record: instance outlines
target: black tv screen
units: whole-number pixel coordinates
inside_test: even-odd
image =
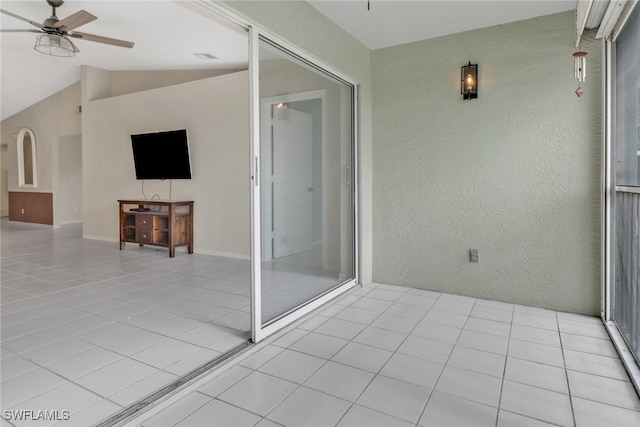
[[[191,179],[191,171],[188,145],[187,130],[179,130],[151,133],[131,135],[136,178],[140,180],[157,179]]]

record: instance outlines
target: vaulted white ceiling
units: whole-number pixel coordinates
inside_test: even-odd
[[[78,28],[78,31],[136,42],[134,49],[130,49],[73,39],[81,51],[75,58],[54,58],[37,52],[33,49],[36,33],[0,33],[1,77],[0,117],[4,119],[79,80],[81,64],[112,70],[129,70],[235,68],[247,66],[247,35],[201,9],[196,13],[187,0],[144,0],[140,1],[106,0],[68,0],[58,9],[57,15],[61,19],[83,9],[97,16],[97,20]],[[315,8],[371,49],[394,45],[448,34],[575,9],[577,0],[469,0],[463,1],[405,0],[371,0],[367,11],[368,0],[306,0]],[[45,0],[1,0],[0,8],[41,23],[52,13]],[[4,29],[31,28],[27,23],[3,14],[0,17],[0,27]],[[206,61],[195,57],[193,53],[209,53],[219,58]]]
[[[80,65],[88,65],[109,70],[159,70],[229,68],[247,67],[248,58],[248,45],[247,36],[207,12],[196,13],[184,6],[188,3],[164,0],[128,1],[116,0],[85,0],[81,1],[66,1],[57,11],[57,16],[61,19],[83,9],[95,15],[98,19],[78,28],[78,31],[135,42],[135,46],[130,49],[81,40],[71,39],[81,51],[73,58],[50,57],[35,51],[33,47],[37,33],[1,33],[1,93],[0,106],[3,119],[72,84],[80,79]],[[11,1],[2,0],[0,8],[41,23],[51,15],[51,9],[45,0]],[[1,13],[0,26],[4,29],[36,29],[27,23]],[[219,59],[201,60],[193,53],[210,53]]]

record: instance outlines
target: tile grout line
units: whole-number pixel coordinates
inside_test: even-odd
[[[323,363],[315,370],[313,372],[294,387],[292,391],[285,396],[276,404],[264,415],[256,414],[262,417],[258,423],[263,420],[271,421],[277,424],[280,424],[268,418],[268,416],[276,410],[285,400],[291,396],[298,390],[303,387],[303,383],[313,376],[317,372],[332,359],[325,359]],[[282,350],[287,350],[294,351],[299,353],[307,355],[307,353],[300,352],[296,350],[291,349],[291,347],[308,335],[313,332],[319,327],[327,322],[325,321],[309,332],[305,330],[305,334],[293,342],[288,344],[289,345]],[[342,416],[337,420],[336,424],[340,422],[342,419],[355,403],[354,400],[349,406]],[[348,305],[343,307],[345,307],[327,319],[335,319],[335,316],[343,311],[347,308],[352,306],[352,304]],[[254,369],[253,371],[258,372],[278,378],[287,381],[291,382],[290,380],[286,379]],[[310,388],[310,389],[323,394],[346,401],[346,400],[330,394],[324,392]],[[319,316],[328,307],[324,307],[324,309],[320,311],[313,316],[305,320],[307,321],[316,316]],[[319,332],[316,333],[336,338],[332,335],[324,334]],[[300,328],[296,327],[291,329],[288,333]],[[271,360],[278,356],[281,352],[272,358],[268,360]],[[359,296],[358,300],[362,299],[365,296]],[[267,361],[260,366],[262,366],[269,362]],[[348,343],[353,342],[351,338]],[[274,340],[272,344],[276,342],[278,340]],[[302,326],[305,322],[300,323]],[[348,344],[347,342],[342,348]],[[285,333],[282,337],[286,336]],[[318,357],[317,355],[312,357]],[[327,317],[326,315],[322,317]],[[238,383],[236,382],[234,385]],[[245,410],[247,409],[241,408]]]
[[[346,411],[339,418],[334,425],[338,425],[344,418],[349,411],[353,408],[357,401],[377,376],[382,367],[372,376],[369,382],[365,385],[361,391],[350,404]],[[370,326],[373,322],[381,316],[385,312],[380,312],[380,314],[373,319],[365,328]],[[374,289],[379,288],[377,286],[365,294],[360,296],[355,302],[359,301],[363,298]],[[355,338],[363,331],[361,331],[355,336],[346,344],[341,349],[347,346],[349,343],[353,343]],[[336,315],[340,313],[345,310],[342,310],[330,318],[334,319]],[[346,307],[353,307],[353,303]],[[335,356],[340,350],[333,355]],[[333,363],[339,363],[338,361]],[[358,306],[354,308],[359,308]]]
[[[252,345],[248,342],[238,346],[230,351],[213,360],[193,369],[169,384],[144,396],[139,400],[95,424],[95,426],[104,427],[108,427],[118,425],[122,425],[134,419],[137,413],[144,411],[148,408],[152,408],[156,405],[160,399],[167,398],[182,387],[187,385],[210,373],[212,368],[232,358],[239,352]]]
[[[341,418],[342,419],[351,408],[355,405],[357,401],[376,378],[380,375],[386,377],[380,373],[389,362],[397,353],[398,350],[402,345],[408,338],[418,325],[424,319],[431,309],[435,303],[440,297],[443,294],[439,293],[438,297],[420,319],[416,324],[411,330],[411,331],[407,333],[405,337],[392,353],[385,363],[374,373],[374,375],[352,403],[349,408]],[[398,303],[399,299],[394,301],[392,305],[382,312],[380,314],[376,319],[377,319],[389,310],[393,306]],[[425,404],[419,414],[414,425],[418,424],[426,403]],[[376,411],[391,417],[402,419],[400,418],[380,411]],[[432,389],[427,398],[427,403],[433,391],[433,390]],[[404,293],[404,295],[407,295],[408,289]],[[409,384],[416,385],[411,383],[406,383]],[[383,327],[379,329],[384,329]],[[398,381],[402,381],[397,379],[396,379]],[[368,325],[371,326],[371,324]],[[375,410],[371,408],[370,409]]]
[[[511,337],[513,329],[513,320],[515,313],[515,304],[512,310],[511,315],[511,319],[509,323],[509,334],[507,342],[507,347],[506,351],[504,364],[499,396],[496,416],[495,427],[498,427],[499,418],[500,416],[501,406],[504,389],[504,384],[506,376],[506,369],[508,361],[511,342]]]
[[[35,364],[40,369],[42,369],[66,381],[64,383],[32,396],[23,401],[14,404],[11,408],[17,407],[26,403],[35,398],[42,396],[66,385],[72,384],[100,398],[97,402],[94,402],[85,407],[79,409],[78,411],[81,411],[96,403],[104,400],[113,404],[121,408],[125,408],[123,406],[111,400],[106,396],[102,396],[94,391],[89,389],[78,383],[73,379],[69,379],[61,374],[51,370],[44,366],[40,365],[35,362],[30,362]],[[105,367],[117,362],[117,361],[104,366]],[[36,369],[24,373],[26,374],[36,370]],[[20,376],[9,379],[12,380]]]
[[[465,322],[457,336],[455,341],[452,345],[452,347],[435,382],[434,381],[433,387],[421,411],[415,426],[417,427],[420,421],[424,415],[425,410],[432,398],[436,388],[447,365],[456,346],[464,328],[469,320],[471,312],[477,303],[477,299],[474,299],[474,302],[465,321]],[[444,293],[440,293],[440,294],[429,310],[430,311],[443,294]]]
[[[203,407],[212,401],[215,400],[215,397],[212,397],[200,392],[196,391],[193,393],[198,393],[203,395],[204,396],[209,397],[209,400],[208,400],[201,405],[197,406],[193,411],[186,414],[182,417],[176,422],[171,425],[171,427],[173,427],[177,425],[189,416]],[[149,421],[154,417],[150,417],[145,420],[145,421]],[[145,427],[145,423],[144,422],[139,426],[144,427]],[[169,407],[174,405],[173,404],[169,406]],[[177,403],[179,402],[174,402]]]
[[[336,396],[326,392],[312,388],[304,386],[304,382],[306,381],[323,367],[330,362],[336,363],[350,368],[362,370],[359,368],[344,364],[340,362],[332,361],[330,357],[329,359],[325,359],[325,362],[306,378],[304,380],[302,383],[297,384],[297,387],[290,393],[286,396],[275,406],[271,410],[267,415],[263,416],[263,420],[265,418],[270,421],[271,421],[267,416],[274,411],[278,405],[282,403],[284,400],[290,396],[296,391],[302,387],[309,388],[309,389],[332,397],[347,402],[347,400],[341,397]],[[379,368],[377,372],[373,372],[373,376],[366,386],[364,386],[362,390],[349,405],[349,406],[336,423],[337,424],[340,422],[353,406],[357,404],[357,401],[362,395],[367,388],[380,373],[388,361]],[[359,296],[358,300],[355,301],[341,310],[331,316],[330,319],[336,319],[336,316],[346,309],[353,306],[354,303],[360,300],[366,296],[366,294]],[[305,337],[303,336],[285,348],[291,351],[295,351],[304,354],[308,353],[301,352],[290,348],[298,342]],[[395,300],[392,305],[383,311],[378,313],[380,314],[375,318],[377,319],[385,313],[399,301]],[[369,409],[374,410],[374,411],[390,417],[401,419],[393,415],[378,411],[374,409],[366,407]],[[304,335],[306,336],[312,332],[318,333],[319,334],[333,337],[332,335],[324,334],[315,331],[315,329],[311,331],[306,331],[308,333]],[[350,339],[348,343],[344,345],[341,349],[350,343],[354,343],[353,339],[357,337],[359,333],[351,339]],[[389,360],[397,353],[397,347],[396,349],[389,358]],[[370,322],[371,323],[366,324],[365,328],[370,326],[372,328],[371,324],[375,319]],[[403,342],[409,337],[410,333],[407,333],[405,338]],[[349,322],[359,324],[358,322],[349,321]],[[372,310],[367,311],[372,311],[376,312],[378,311]],[[387,300],[381,300],[384,301],[391,301]],[[427,314],[425,313],[422,318]],[[353,308],[359,308],[358,306]],[[367,345],[366,343],[361,345]],[[398,347],[399,348],[401,344],[399,344]],[[371,289],[373,290],[378,287]],[[338,320],[344,320],[342,319],[337,319]],[[376,346],[372,348],[377,348]],[[276,376],[275,376],[277,378],[281,378]],[[411,384],[410,382],[406,384]],[[368,372],[372,371],[365,371]],[[362,310],[368,310],[364,309]]]
[[[362,395],[367,388],[373,381],[386,364],[386,361],[385,364],[380,367],[377,372],[375,372],[371,379],[358,395],[352,402],[350,402],[349,406],[347,409],[336,422],[335,425],[339,424],[340,422],[353,407],[356,403],[357,401]],[[361,294],[357,300],[347,306],[343,309],[332,315],[329,319],[336,319],[336,317],[335,316],[339,314],[346,309],[353,306],[354,303],[361,300],[361,299],[366,297],[366,295],[372,291],[378,288],[378,286],[374,287],[366,294],[362,295]],[[380,312],[376,318],[367,324],[363,330],[367,328],[368,327],[372,327],[371,324],[372,323],[388,310],[388,308],[384,311]],[[350,339],[348,343],[344,345],[341,349],[343,348],[350,343],[354,343],[353,339],[354,339],[363,331],[360,331],[360,332],[351,339]],[[313,390],[326,394],[335,398],[337,398],[346,401],[346,400],[336,396],[318,390],[312,389]],[[332,359],[327,359],[314,373],[316,372],[328,363]],[[303,384],[299,384],[297,388],[288,395],[287,397],[294,393],[295,391],[301,387],[303,387]],[[341,362],[335,362],[333,363],[338,363],[342,365],[347,366],[351,368],[355,368],[354,367],[340,363]],[[269,413],[273,412],[275,410],[277,406],[276,405]],[[319,332],[316,332],[316,333],[328,336],[332,336],[331,335],[323,334]],[[290,349],[291,345],[293,345],[296,343],[292,343],[287,349]],[[300,339],[295,342],[301,341],[300,340],[305,337],[301,337]],[[314,332],[317,327],[315,329],[309,332],[309,333]],[[311,374],[307,379],[311,377],[314,374]],[[266,418],[270,421],[272,421],[265,416],[264,418]],[[389,359],[394,356],[392,354]],[[334,354],[334,356],[339,352],[339,351]],[[377,311],[371,310],[368,311],[372,311],[376,312]],[[391,415],[389,414],[384,414],[389,416]],[[353,307],[356,308],[361,308],[359,307]],[[354,323],[358,323],[356,322],[351,322]],[[374,299],[376,298],[372,298],[370,299]],[[343,319],[339,319],[337,320],[341,320]],[[354,369],[358,369],[360,368],[356,368]],[[317,326],[320,327],[321,325]],[[365,310],[367,309],[362,309]],[[294,351],[296,350],[291,350]]]
[[[350,408],[356,404],[357,400],[361,397],[364,392],[375,379],[378,375],[386,377],[380,373],[392,358],[397,354],[403,354],[398,352],[398,350],[402,345],[411,335],[411,334],[424,319],[431,310],[436,301],[441,297],[442,293],[438,293],[438,296],[433,302],[429,308],[416,323],[416,325],[407,333],[405,337],[392,353],[385,363],[380,367],[369,382],[354,401]],[[428,397],[418,416],[414,425],[417,426],[428,401],[432,395],[433,389],[431,389]],[[389,307],[376,318],[377,319],[385,313],[396,304],[398,304],[399,298]],[[391,417],[402,419],[389,414],[369,408],[375,411]],[[415,384],[406,382],[395,378],[387,377],[398,381],[413,385],[417,385]],[[408,293],[407,289],[404,293],[405,297]],[[394,316],[397,317],[402,317],[400,316]]]
[[[21,405],[29,401],[59,388],[67,384],[72,384],[87,391],[103,400],[105,400],[122,408],[126,407],[110,399],[111,396],[126,389],[131,386],[152,376],[159,372],[164,372],[175,375],[162,369],[118,353],[114,352],[122,357],[112,362],[93,370],[73,379],[68,377],[47,367],[49,365],[63,360],[67,358],[60,359],[49,364],[45,365],[39,363],[20,355],[15,355],[39,367],[24,373],[27,374],[38,369],[42,369],[52,374],[65,380],[66,383],[55,387],[33,396],[31,396],[27,399],[13,406]],[[129,359],[149,367],[157,371],[136,381],[135,382],[117,390],[109,396],[103,396],[97,392],[77,382],[78,379],[113,365],[125,359]],[[72,357],[87,351],[94,349],[90,348],[68,357]],[[95,348],[103,348],[98,345],[93,344]],[[22,374],[11,379],[19,378]],[[65,338],[53,342],[61,341],[67,338]],[[176,375],[179,379],[180,376]],[[114,351],[106,349],[109,351]]]
[[[562,354],[563,365],[565,377],[567,384],[567,388],[569,395],[569,400],[573,422],[573,426],[576,427],[577,423],[576,421],[575,410],[573,403],[573,396],[571,390],[571,384],[569,380],[567,365],[566,361],[565,352],[560,325],[560,322],[556,310],[556,322],[558,329],[558,335],[560,342],[560,347]]]
[[[287,350],[310,356],[317,357],[297,350],[291,349],[291,347],[308,335],[313,332],[320,326],[326,322],[326,321],[312,330],[303,330],[305,334],[287,345],[286,347],[281,347],[283,350],[269,359],[263,363],[257,368],[249,368],[252,372],[246,376],[236,382],[225,389],[225,391],[221,392],[215,397],[212,398],[221,402],[226,403],[243,410],[256,415],[260,417],[259,423],[264,420],[280,424],[268,418],[268,416],[276,410],[285,400],[291,396],[298,390],[303,387],[303,383],[309,379],[332,359],[324,359],[323,363],[316,369],[300,382],[296,383],[288,379],[284,378],[268,373],[260,371],[259,368],[267,363],[282,353],[282,351]],[[290,392],[283,396],[281,400],[274,405],[265,415],[258,414],[247,409],[225,401],[217,398],[222,394],[237,384],[249,375],[256,372],[286,381],[296,385]],[[283,334],[272,341],[266,344],[275,346],[279,347],[276,343],[278,339],[283,338],[290,333],[296,330],[300,329],[299,326],[303,325],[307,321],[316,316],[321,316],[323,311],[329,307],[324,307],[324,309],[317,312],[314,316],[310,317],[303,322],[287,331]],[[346,400],[322,391],[321,391],[307,387],[304,387],[317,392],[322,393],[327,395],[341,400],[346,401]],[[331,316],[327,320],[331,319],[335,319],[335,315],[340,314],[345,308],[351,307],[352,303]],[[349,410],[355,402],[354,400],[345,412],[338,421],[339,422]],[[335,336],[319,333],[321,332],[316,332],[316,333],[327,336],[333,337]],[[265,346],[258,351],[264,350]],[[358,300],[362,298],[364,296],[360,296]],[[349,342],[353,342],[350,339]],[[244,366],[240,364],[239,366]],[[257,354],[258,352],[254,353]]]

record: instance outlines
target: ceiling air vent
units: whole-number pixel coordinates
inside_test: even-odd
[[[204,60],[208,60],[217,59],[217,57],[209,53],[193,53],[193,55],[199,58]]]

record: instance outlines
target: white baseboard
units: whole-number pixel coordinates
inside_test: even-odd
[[[225,257],[244,260],[251,260],[250,255],[241,254],[210,250],[198,248],[194,248],[194,253],[199,254],[215,256]]]
[[[8,217],[9,215],[9,211],[4,209],[3,209],[1,210],[0,211],[0,217]]]
[[[61,221],[60,220],[60,225],[65,225],[74,224],[83,223],[83,220],[81,219],[79,220]]]
[[[224,257],[245,260],[250,260],[250,256],[244,254],[232,253],[220,251],[210,250],[199,248],[194,248],[194,253],[199,254]],[[114,243],[118,243],[119,239],[114,238],[110,238],[102,236],[83,234],[83,239],[95,240]],[[186,246],[179,246],[181,247],[176,247],[176,251],[186,251]],[[156,246],[150,245],[148,247],[154,247]]]
[[[118,239],[114,238],[110,238],[102,236],[83,234],[82,237],[83,239],[94,240],[117,243],[119,242],[119,237]]]

